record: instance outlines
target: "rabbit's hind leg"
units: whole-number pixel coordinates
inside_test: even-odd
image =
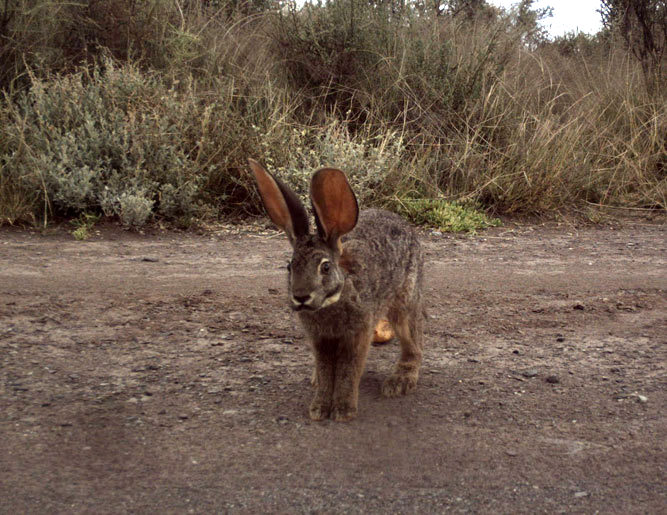
[[[400,341],[401,349],[401,355],[392,375],[385,380],[382,389],[382,394],[387,397],[394,397],[406,394],[416,387],[422,360],[423,338],[423,314],[419,304],[408,310],[393,310],[390,314],[390,321]]]

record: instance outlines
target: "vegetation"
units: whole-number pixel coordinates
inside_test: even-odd
[[[320,166],[337,166],[347,171],[363,205],[380,205],[401,212],[417,222],[460,231],[494,223],[488,218],[460,221],[479,210],[497,214],[553,212],[576,209],[586,212],[591,205],[664,210],[667,206],[667,105],[664,72],[664,3],[656,2],[652,10],[634,10],[633,0],[607,0],[601,5],[605,28],[599,35],[571,35],[549,42],[537,24],[548,12],[534,10],[531,0],[524,0],[512,11],[503,11],[480,0],[455,0],[437,3],[347,0],[281,6],[265,0],[243,3],[230,0],[121,0],[78,2],[35,0],[3,0],[0,11],[0,223],[44,222],[54,217],[113,216],[129,227],[138,227],[157,217],[187,226],[195,218],[259,213],[262,209],[245,163],[248,156],[260,159],[303,194],[311,171]],[[650,37],[639,36],[633,27],[648,28]]]
[[[461,232],[474,233],[478,230],[500,225],[500,219],[492,218],[482,212],[475,205],[465,205],[455,202],[446,201],[442,199],[434,199],[422,198],[420,199],[402,199],[396,210],[414,223],[422,225],[428,225],[447,232]]]
[[[71,233],[75,239],[80,241],[88,239],[90,236],[90,232],[93,228],[95,224],[99,221],[100,217],[99,215],[91,214],[83,212],[79,217],[74,219],[69,223],[76,228]]]

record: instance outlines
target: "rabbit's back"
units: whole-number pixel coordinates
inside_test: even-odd
[[[380,309],[397,296],[404,297],[406,302],[417,294],[421,288],[423,271],[423,255],[417,234],[414,228],[398,215],[384,210],[371,209],[360,212],[357,226],[343,240],[342,264],[351,263],[348,272],[363,304],[378,304]]]

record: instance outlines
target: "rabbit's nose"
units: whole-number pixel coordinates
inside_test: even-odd
[[[312,294],[307,294],[309,295],[301,296],[293,295],[292,298],[292,302],[297,306],[305,305],[309,305],[312,300]]]

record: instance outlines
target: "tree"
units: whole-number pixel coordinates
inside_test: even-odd
[[[407,3],[415,6],[420,12],[428,11],[432,11],[436,16],[449,15],[453,17],[461,15],[469,19],[473,19],[478,15],[490,9],[490,6],[487,0],[415,0]]]
[[[664,0],[601,0],[600,12],[603,25],[611,34],[620,34],[627,47],[641,63],[647,86],[650,91],[656,91],[665,85],[663,74],[667,33],[667,6]]]
[[[548,40],[548,31],[541,26],[540,22],[552,16],[553,14],[553,8],[548,6],[541,8],[534,7],[535,0],[521,0],[516,7],[516,25],[521,28],[524,34],[523,39],[525,43],[532,47],[542,44]]]

